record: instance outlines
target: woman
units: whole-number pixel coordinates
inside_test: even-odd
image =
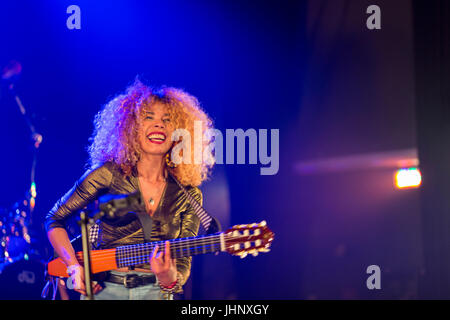
[[[190,159],[177,165],[172,162],[170,156],[174,143],[171,138],[173,131],[181,128],[190,132],[193,138],[195,120],[201,122],[203,132],[211,127],[212,122],[201,108],[196,98],[179,89],[165,87],[154,89],[137,80],[126,91],[109,102],[95,118],[95,130],[89,150],[90,168],[77,182],[73,188],[57,202],[46,218],[46,226],[48,237],[58,256],[62,258],[76,282],[76,290],[85,296],[84,272],[77,259],[65,228],[67,218],[104,194],[128,194],[139,191],[145,206],[139,209],[152,217],[153,223],[151,234],[151,241],[155,241],[196,236],[199,228],[199,221],[183,192],[172,178],[171,174],[181,183],[196,200],[202,203],[202,194],[198,187],[207,177],[212,166],[210,159],[199,164]],[[109,273],[104,281],[104,285],[95,284],[94,289],[95,299],[172,299],[172,293],[180,292],[190,273],[191,257],[173,259],[170,255],[170,246],[167,240],[164,248],[155,248],[149,259],[149,264],[115,270]],[[100,222],[98,248],[103,249],[144,242],[144,233],[139,219],[135,217],[124,221]],[[135,288],[125,288],[124,280],[129,279],[132,273]],[[202,140],[205,145],[210,142]]]

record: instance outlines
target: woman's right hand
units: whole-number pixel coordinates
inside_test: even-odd
[[[77,264],[79,265],[72,265],[68,267],[68,272],[70,276],[70,280],[72,281],[72,286],[76,292],[77,292],[85,296],[87,296],[86,290],[85,279],[85,273],[84,269],[81,265]],[[101,285],[94,281],[93,284],[93,294],[95,294],[99,292],[103,289]]]

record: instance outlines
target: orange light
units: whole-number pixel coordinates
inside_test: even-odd
[[[416,188],[420,186],[422,181],[421,173],[420,172],[418,168],[404,168],[406,169],[401,169],[396,172],[395,177],[395,181],[396,187],[400,189],[411,188]]]
[[[35,198],[30,198],[30,209],[33,210],[35,206]]]

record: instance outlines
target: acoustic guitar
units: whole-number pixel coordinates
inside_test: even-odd
[[[202,254],[224,252],[243,258],[249,254],[257,256],[259,252],[268,252],[271,244],[274,238],[274,234],[267,226],[265,220],[258,224],[236,225],[226,231],[208,235],[185,238],[180,238],[169,240],[172,259]],[[95,274],[124,267],[148,263],[150,255],[156,245],[163,249],[165,241],[152,242],[139,244],[120,246],[115,248],[99,250],[91,250],[91,272]],[[47,271],[49,275],[57,277],[70,277],[67,273],[67,267],[60,257],[51,261],[47,265]],[[81,265],[83,265],[83,251],[76,252],[76,256]]]

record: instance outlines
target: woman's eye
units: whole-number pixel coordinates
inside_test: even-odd
[[[144,120],[152,120],[155,119],[151,116],[145,116]],[[162,122],[167,123],[171,122],[170,121],[170,119],[168,118],[164,119],[162,119]]]

